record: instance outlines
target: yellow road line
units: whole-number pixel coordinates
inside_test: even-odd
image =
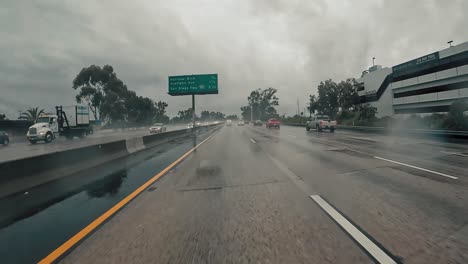
[[[146,189],[157,180],[174,167],[182,161],[196,149],[212,137],[211,135],[200,143],[191,149],[179,158],[153,177],[115,205],[92,222],[87,226],[72,237],[67,241],[60,246],[39,262],[41,264],[51,263],[55,261],[85,237],[98,227],[105,221],[112,216],[124,206]]]

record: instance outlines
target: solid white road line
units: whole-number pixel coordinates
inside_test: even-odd
[[[380,263],[397,263],[379,247],[374,243],[365,235],[361,232],[351,223],[337,211],[329,204],[318,195],[310,195],[310,199],[311,198],[332,218],[352,237],[371,255]]]
[[[250,139],[255,145],[257,143],[254,139],[250,138]]]
[[[464,157],[468,157],[468,155],[461,153],[451,152],[441,151],[439,152],[444,153],[446,154],[459,156]]]
[[[376,156],[374,156],[374,158],[397,164],[404,166],[406,166],[412,168],[417,169],[431,173],[441,176],[453,179],[458,179],[458,177],[453,176],[438,172],[426,169],[411,165],[400,162],[387,159]]]

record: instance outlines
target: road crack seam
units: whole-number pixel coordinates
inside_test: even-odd
[[[284,183],[284,181],[272,181],[268,182],[257,183],[243,184],[234,185],[216,186],[208,187],[192,188],[180,189],[177,191],[182,192],[201,191],[217,190],[229,188],[235,188],[252,186],[256,186],[263,185],[280,183]]]

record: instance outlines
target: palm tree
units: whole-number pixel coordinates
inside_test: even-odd
[[[39,110],[39,107],[35,107],[37,108],[31,108],[29,109],[25,112],[21,113],[20,117],[18,118],[23,119],[24,119],[32,121],[35,123],[38,117],[43,113],[44,113],[44,109]]]

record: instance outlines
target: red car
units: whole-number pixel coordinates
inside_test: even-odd
[[[269,119],[266,124],[266,128],[278,128],[279,130],[280,126],[280,121],[276,119]]]

